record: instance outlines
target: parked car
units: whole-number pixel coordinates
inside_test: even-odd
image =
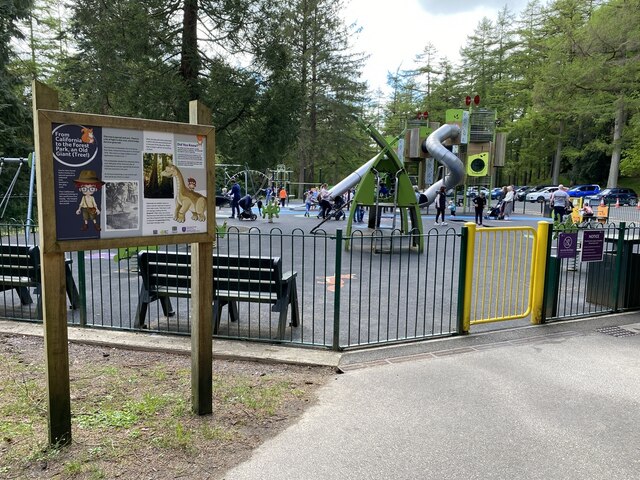
[[[466,196],[469,198],[473,198],[479,195],[480,192],[484,192],[485,196],[488,196],[490,192],[489,191],[486,187],[475,187],[471,186],[473,187],[468,187],[467,190]]]
[[[502,188],[500,187],[496,187],[492,189],[491,194],[491,199],[494,200],[498,199],[498,200],[502,198]]]
[[[600,191],[600,186],[593,184],[586,185],[578,185],[570,188],[567,192],[570,197],[583,197],[598,194]]]
[[[538,192],[544,189],[549,187],[553,187],[555,185],[550,185],[546,184],[548,185],[541,185],[533,186],[529,187],[527,191],[522,196],[522,200],[526,200],[526,196],[531,193]]]
[[[534,191],[526,195],[526,200],[530,202],[549,202],[551,195],[554,191],[558,190],[557,186],[554,187],[546,187],[540,190]]]
[[[589,204],[591,206],[599,205],[603,200],[606,205],[613,205],[618,201],[620,205],[625,205],[636,206],[638,202],[638,195],[633,189],[625,188],[607,188],[594,195],[584,197],[584,202]]]
[[[517,188],[516,189],[515,193],[517,201],[524,201],[527,193],[530,193],[530,191],[532,187],[528,186],[521,186]]]

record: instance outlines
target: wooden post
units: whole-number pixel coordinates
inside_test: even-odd
[[[213,280],[212,276],[213,266],[213,242],[191,244],[191,262],[192,319],[191,338],[191,370],[192,408],[193,412],[199,415],[212,414],[212,328]],[[210,125],[211,115],[207,107],[196,100],[189,103],[189,120],[191,124]],[[207,182],[207,222],[211,222],[215,231],[215,206],[214,199],[215,192],[212,162],[207,159],[208,168],[207,178],[212,180]]]
[[[66,445],[72,441],[71,423],[69,365],[66,296],[65,258],[63,252],[47,252],[44,234],[45,218],[52,216],[56,206],[52,203],[43,201],[42,195],[38,194],[38,205],[39,229],[41,252],[41,287],[47,385],[48,413],[48,433],[50,445]],[[58,95],[56,91],[35,80],[32,84],[32,96],[37,168],[37,184],[42,185],[46,182],[53,182],[53,178],[45,178],[41,167],[43,155],[39,134],[37,109],[57,110],[59,106]],[[51,143],[51,138],[41,140]]]

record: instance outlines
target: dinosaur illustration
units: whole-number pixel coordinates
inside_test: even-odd
[[[174,220],[180,223],[185,222],[185,215],[190,209],[192,213],[192,219],[198,221],[206,221],[206,197],[194,191],[190,190],[186,185],[182,174],[176,165],[169,163],[161,173],[161,177],[172,177],[174,182],[175,197],[176,205],[174,216]]]

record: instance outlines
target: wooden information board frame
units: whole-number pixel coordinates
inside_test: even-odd
[[[67,317],[65,293],[65,251],[86,250],[121,247],[172,244],[191,242],[192,314],[191,348],[192,410],[201,415],[212,413],[212,318],[213,288],[211,271],[213,267],[213,244],[215,237],[215,132],[213,127],[199,123],[210,123],[210,111],[196,100],[189,103],[189,124],[65,112],[58,111],[58,96],[56,91],[35,80],[32,84],[34,129],[37,164],[39,236],[40,241],[42,281],[41,288],[45,349],[45,360],[47,387],[49,444],[57,446],[69,444],[72,440]],[[56,231],[54,169],[51,126],[55,124],[95,125],[116,128],[202,136],[206,139],[205,151],[206,189],[206,228],[205,232],[110,238],[58,240]]]

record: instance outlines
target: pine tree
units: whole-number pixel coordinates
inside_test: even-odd
[[[15,53],[12,49],[12,39],[22,39],[23,36],[19,29],[19,22],[28,16],[31,2],[26,0],[5,0],[0,9],[0,156],[13,157],[26,156],[32,148],[31,131],[31,117],[28,104],[22,96],[20,91],[21,81],[10,68],[11,61],[15,58]]]

